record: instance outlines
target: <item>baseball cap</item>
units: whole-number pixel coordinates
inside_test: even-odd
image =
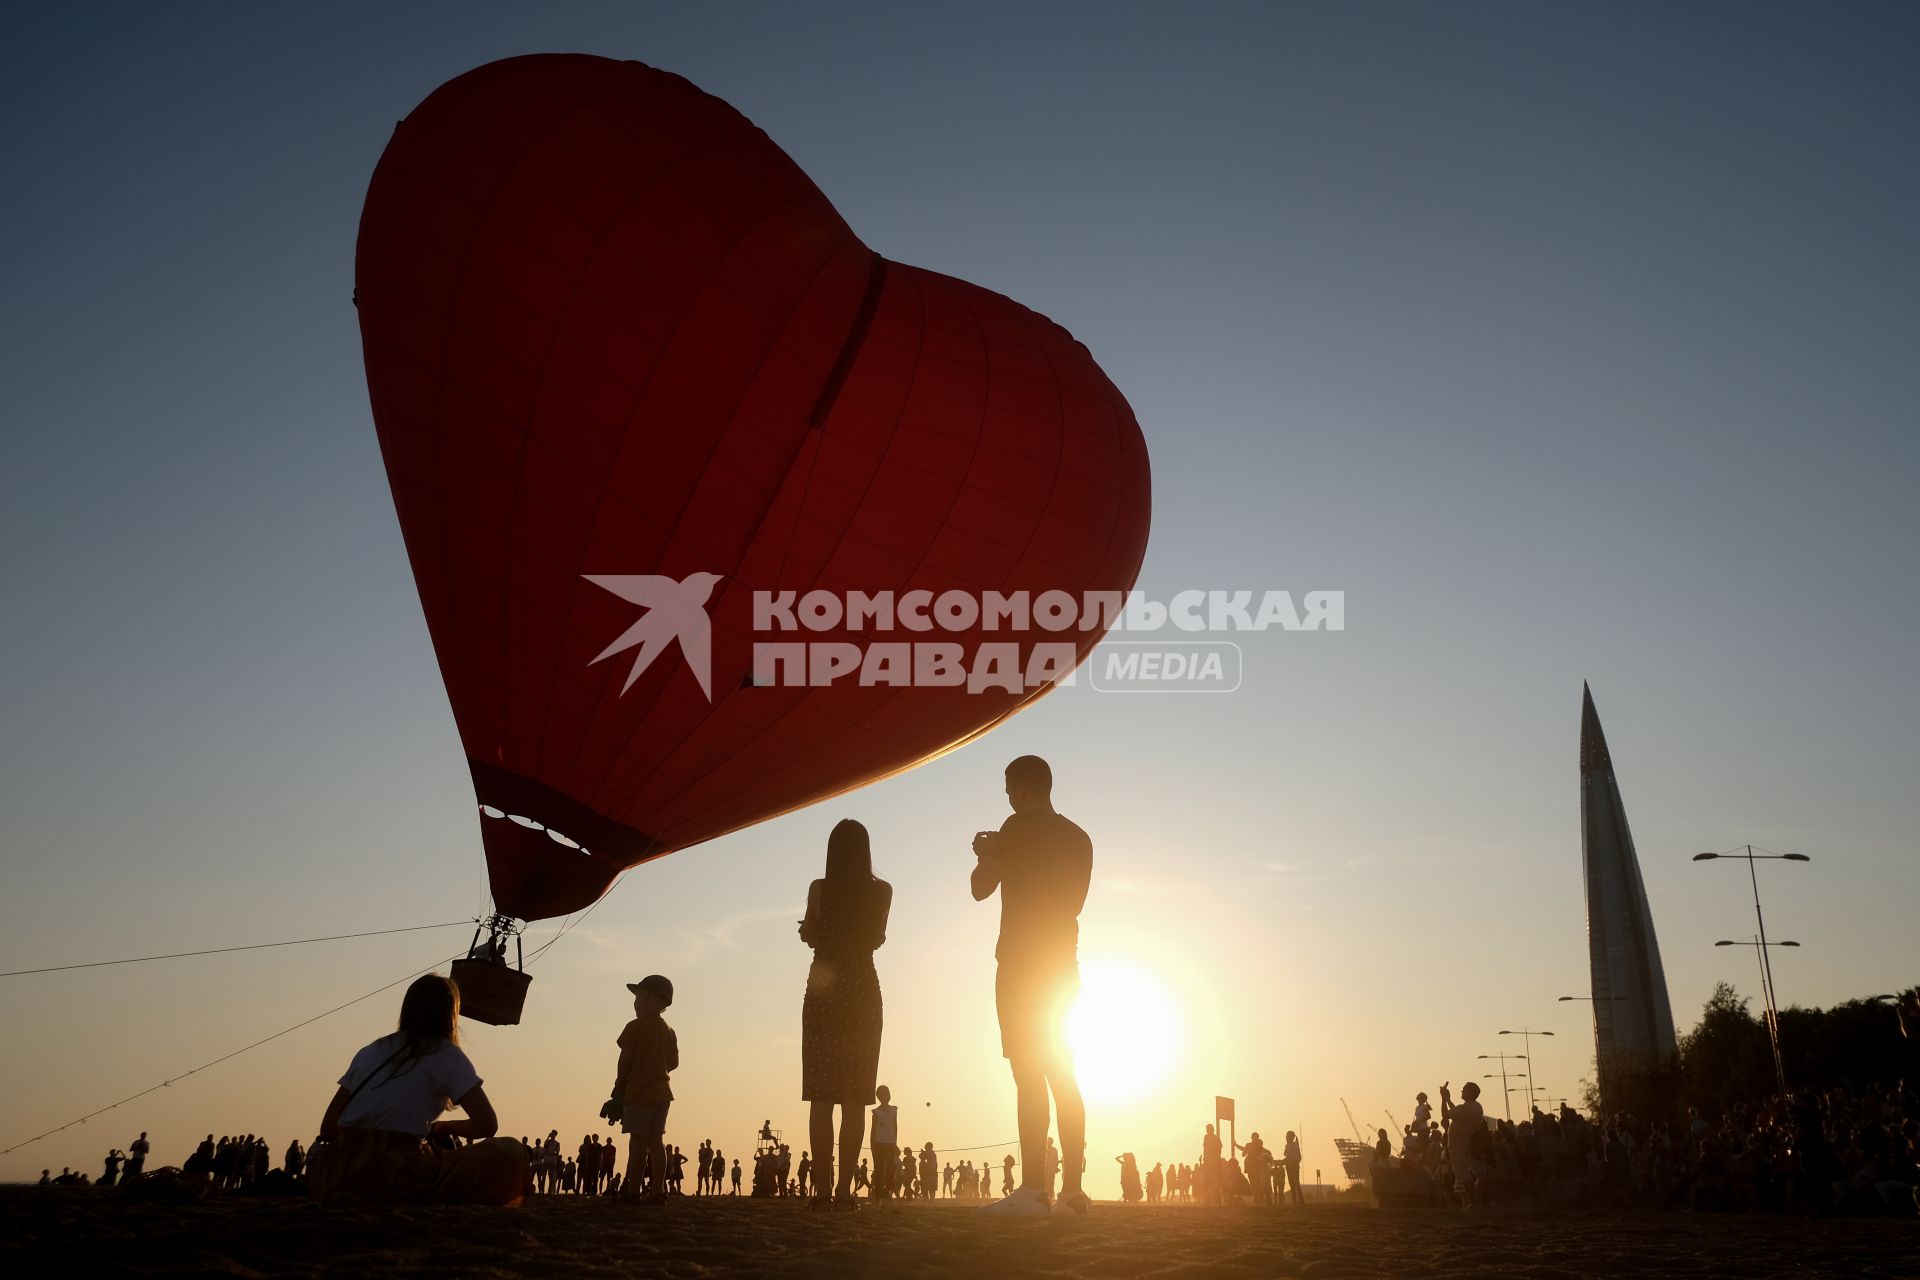
[[[670,1006],[673,1001],[673,986],[670,980],[661,975],[655,974],[643,978],[640,982],[627,984],[629,990],[637,994],[643,990],[655,996],[665,1005]]]

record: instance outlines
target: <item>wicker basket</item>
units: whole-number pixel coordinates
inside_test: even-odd
[[[450,976],[460,992],[460,1016],[493,1025],[517,1025],[520,1021],[531,976],[506,964],[484,959],[463,959],[452,962]]]

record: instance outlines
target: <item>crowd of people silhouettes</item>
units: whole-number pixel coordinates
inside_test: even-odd
[[[1797,1094],[1790,1101],[1734,1111],[1712,1123],[1691,1110],[1679,1126],[1619,1116],[1595,1123],[1566,1105],[1518,1121],[1487,1121],[1469,1084],[1457,1103],[1443,1085],[1438,1115],[1424,1092],[1415,1096],[1413,1122],[1402,1127],[1398,1146],[1385,1128],[1379,1129],[1372,1159],[1375,1177],[1418,1178],[1438,1204],[1524,1203],[1544,1207],[1632,1207],[1694,1210],[1912,1215],[1920,1185],[1920,1122],[1911,1096],[1901,1088]],[[1298,1138],[1290,1131],[1277,1155],[1254,1133],[1232,1153],[1209,1125],[1196,1162],[1160,1162],[1143,1172],[1132,1151],[1116,1157],[1122,1202],[1155,1205],[1302,1205]],[[824,1165],[805,1150],[797,1158],[769,1122],[763,1125],[751,1172],[707,1138],[691,1158],[675,1146],[664,1147],[662,1196],[760,1196],[810,1198],[834,1193],[816,1180]],[[930,1141],[917,1148],[897,1143],[891,1167],[858,1161],[848,1185],[871,1201],[940,1199],[986,1203],[1015,1190],[1016,1157],[942,1162]],[[208,1135],[177,1165],[153,1171],[153,1179],[200,1194],[291,1195],[306,1190],[307,1150],[298,1139],[289,1142],[277,1166],[263,1137]],[[557,1196],[622,1196],[616,1144],[589,1133],[569,1152],[551,1129],[543,1140],[518,1139],[529,1155],[530,1193]],[[143,1132],[125,1148],[110,1149],[98,1178],[70,1168],[41,1171],[40,1186],[132,1189],[147,1182],[148,1135]],[[1049,1139],[1042,1184],[1050,1195],[1059,1167],[1059,1153]],[[652,1184],[650,1158],[642,1161],[640,1177],[624,1188],[628,1195]],[[685,1188],[687,1164],[694,1165],[694,1189]],[[444,1150],[454,1146],[450,1136],[434,1140]]]
[[[1682,1122],[1646,1121],[1621,1113],[1594,1122],[1563,1103],[1552,1113],[1533,1107],[1527,1119],[1490,1121],[1476,1107],[1453,1103],[1443,1084],[1441,1117],[1434,1119],[1425,1093],[1417,1095],[1413,1122],[1403,1127],[1398,1155],[1386,1130],[1379,1130],[1373,1161],[1378,1171],[1418,1174],[1439,1197],[1458,1203],[1522,1202],[1546,1206],[1644,1207],[1695,1210],[1913,1215],[1920,1206],[1920,1111],[1909,1088],[1890,1085],[1862,1092],[1805,1090],[1730,1111],[1713,1122],[1690,1108]],[[1469,1082],[1462,1097],[1478,1090]]]
[[[1127,1203],[1207,1205],[1216,1206],[1248,1202],[1258,1205],[1290,1203],[1304,1208],[1305,1200],[1300,1179],[1302,1156],[1297,1134],[1288,1130],[1281,1152],[1276,1156],[1255,1130],[1246,1144],[1232,1143],[1232,1150],[1211,1124],[1202,1131],[1199,1157],[1194,1163],[1174,1162],[1157,1163],[1142,1175],[1133,1152],[1119,1155],[1122,1200]]]
[[[874,954],[885,942],[893,888],[874,874],[868,830],[849,818],[830,832],[824,875],[810,884],[798,936],[813,951],[802,1008],[801,1099],[808,1103],[808,1146],[798,1157],[769,1119],[760,1126],[748,1165],[704,1139],[694,1158],[694,1195],[800,1197],[823,1212],[903,1199],[977,1200],[1010,1217],[1085,1210],[1085,1113],[1061,1025],[1078,988],[1077,920],[1090,886],[1093,850],[1087,833],[1052,808],[1052,773],[1045,760],[1023,755],[1004,771],[1009,818],[973,839],[972,897],[1002,899],[994,988],[1003,1048],[1016,1088],[1019,1155],[992,1159],[941,1164],[933,1145],[904,1142],[891,1091],[877,1080],[884,1014]],[[673,982],[657,973],[629,985],[634,1015],[619,1034],[615,1077],[600,1115],[628,1135],[624,1176],[614,1140],[589,1133],[569,1152],[554,1129],[538,1142],[499,1136],[499,1119],[458,1036],[459,989],[439,974],[416,978],[403,998],[396,1030],[361,1048],[339,1080],[311,1149],[292,1141],[276,1169],[267,1141],[252,1134],[203,1139],[180,1165],[148,1172],[148,1135],[106,1155],[98,1186],[167,1185],[199,1194],[309,1192],[319,1199],[351,1202],[520,1204],[528,1194],[606,1196],[654,1204],[685,1194],[687,1155],[664,1142],[680,1046],[663,1014],[674,1002]],[[1913,1212],[1920,1175],[1920,1115],[1904,1085],[1862,1094],[1804,1092],[1708,1122],[1695,1114],[1681,1127],[1619,1115],[1594,1124],[1567,1107],[1514,1122],[1489,1123],[1471,1081],[1457,1100],[1443,1083],[1438,1116],[1421,1092],[1398,1151],[1383,1128],[1373,1152],[1374,1179],[1468,1206],[1509,1199],[1716,1209]],[[1132,1151],[1115,1157],[1124,1202],[1305,1206],[1300,1140],[1290,1130],[1276,1153],[1255,1133],[1242,1145],[1206,1127],[1196,1163],[1157,1163],[1143,1174]],[[65,1169],[42,1185],[89,1185],[88,1175]]]

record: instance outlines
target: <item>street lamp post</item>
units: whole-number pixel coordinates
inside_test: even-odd
[[[1499,1035],[1504,1036],[1517,1034],[1522,1036],[1523,1046],[1530,1061],[1531,1080],[1537,1084],[1538,1078],[1537,1061],[1531,1059],[1530,1036],[1535,1035],[1546,1037],[1554,1037],[1553,1031],[1539,1030],[1524,1026],[1513,1030],[1500,1030]],[[1533,1094],[1530,1088],[1528,1102],[1529,1116],[1533,1109]]]
[[[1497,1060],[1500,1064],[1499,1075],[1503,1084],[1503,1104],[1507,1121],[1511,1124],[1510,1092],[1506,1091],[1506,1082],[1510,1074],[1505,1066],[1507,1060],[1527,1060],[1525,1055],[1513,1055],[1500,1053],[1476,1055],[1479,1060]]]
[[[1749,940],[1720,940],[1715,943],[1715,947],[1749,946],[1755,949],[1762,962],[1763,990],[1770,992],[1770,976],[1766,971],[1765,959],[1769,949],[1780,947],[1798,948],[1801,944],[1796,941],[1763,942],[1757,937]],[[1776,1069],[1776,1080],[1782,1095],[1786,1090],[1783,1061],[1779,1041],[1777,1013],[1769,995],[1766,1009],[1771,1051]]]
[[[1764,852],[1756,854],[1751,844],[1746,844],[1743,852],[1705,852],[1694,855],[1695,862],[1714,860],[1743,858],[1748,862],[1756,912],[1757,946],[1760,956],[1765,1001],[1775,1060],[1777,1087],[1783,1096],[1787,1091],[1783,1059],[1780,1054],[1777,1021],[1777,1009],[1757,880],[1757,872],[1754,865],[1757,860],[1781,860],[1805,863],[1811,861],[1807,855],[1795,853],[1779,854]]]
[[[1497,1076],[1493,1074],[1486,1074],[1481,1078],[1489,1080],[1499,1078],[1503,1080],[1503,1090],[1510,1098],[1511,1092],[1529,1092],[1529,1103],[1531,1103],[1531,1087],[1518,1085],[1508,1086],[1504,1083],[1506,1076]],[[1526,1073],[1512,1073],[1511,1078],[1517,1080],[1528,1080]],[[1510,1104],[1506,1112],[1509,1124],[1511,1122]]]

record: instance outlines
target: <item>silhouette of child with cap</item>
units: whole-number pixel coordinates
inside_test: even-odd
[[[628,1176],[623,1187],[623,1199],[641,1198],[640,1170],[647,1169],[652,1173],[645,1191],[646,1201],[659,1204],[666,1199],[664,1128],[672,1096],[668,1076],[679,1064],[676,1032],[659,1016],[673,1001],[673,987],[668,978],[655,974],[627,986],[634,996],[634,1019],[626,1025],[617,1040],[620,1052],[612,1094],[600,1113],[611,1123],[618,1120],[629,1137]]]

